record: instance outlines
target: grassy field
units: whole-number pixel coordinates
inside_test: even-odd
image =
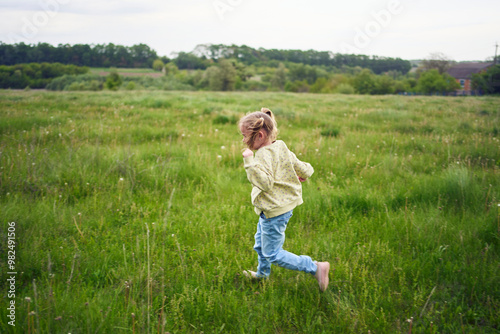
[[[116,70],[119,75],[126,76],[143,76],[160,77],[165,75],[163,73],[149,68],[96,68],[92,67],[89,72],[92,74],[97,74],[102,76],[106,76],[114,70]]]
[[[500,97],[471,98],[321,95],[277,93],[151,92],[88,92],[0,91],[0,239],[1,268],[0,333],[424,333],[500,333],[500,174]],[[272,278],[264,282],[252,282],[240,275],[243,269],[256,269],[257,259],[252,248],[257,219],[250,202],[251,185],[247,181],[241,157],[242,145],[236,122],[243,114],[268,106],[276,113],[280,136],[301,160],[312,163],[316,173],[304,185],[304,204],[296,208],[287,230],[286,250],[332,263],[329,290],[321,294],[313,276],[274,267]],[[15,299],[11,299],[7,272],[15,271]],[[15,327],[8,325],[10,300],[15,300]],[[9,222],[14,222],[15,246],[8,249]],[[15,264],[8,268],[7,253],[15,249]]]

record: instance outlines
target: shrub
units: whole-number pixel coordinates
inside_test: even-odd
[[[128,83],[126,87],[127,90],[133,90],[137,87],[136,86],[135,82],[132,81],[128,82]]]
[[[153,63],[152,68],[157,71],[162,71],[165,65],[164,64],[162,60],[160,59],[156,59]]]
[[[342,83],[337,86],[336,92],[340,94],[353,94],[355,93],[355,89],[350,85],[345,83]]]
[[[31,63],[27,64],[21,64],[10,66],[0,66],[0,88],[12,88],[17,89],[29,86],[33,88],[46,88],[47,85],[56,78],[61,76],[73,74],[73,75],[87,73],[89,68],[85,67],[80,67],[73,65],[65,65],[58,63]]]
[[[56,78],[49,83],[46,87],[46,89],[55,91],[70,90],[84,90],[95,91],[102,90],[105,78],[99,75],[87,74],[81,75],[65,75],[61,77]]]
[[[106,88],[112,90],[117,90],[122,83],[122,81],[121,77],[116,70],[114,70],[110,72],[106,78],[106,82],[105,83]]]

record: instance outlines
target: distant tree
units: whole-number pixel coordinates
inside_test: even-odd
[[[208,83],[208,87],[209,89],[214,91],[218,91],[222,90],[222,77],[220,73],[220,69],[216,66],[211,66],[205,70],[205,79]]]
[[[80,67],[73,65],[65,65],[58,63],[30,63],[28,64],[19,64],[10,66],[0,65],[0,88],[13,88],[17,89],[29,86],[32,88],[45,88],[54,78],[66,75],[67,74],[82,74],[88,72],[88,67]]]
[[[345,83],[342,83],[338,85],[336,89],[336,92],[340,94],[353,94],[355,93],[355,89],[349,84]]]
[[[440,75],[441,74],[445,73],[451,66],[453,62],[452,60],[448,58],[445,54],[437,52],[438,53],[431,53],[427,58],[422,61],[421,66],[423,70],[424,71],[428,71],[434,69],[438,71]]]
[[[426,94],[445,93],[454,91],[460,87],[454,78],[447,74],[440,74],[437,69],[432,69],[423,73],[422,73],[420,77],[417,82],[417,86],[414,88],[417,92]]]
[[[179,69],[204,69],[207,67],[206,66],[202,59],[191,53],[181,52],[180,52],[174,60],[174,62]]]
[[[321,77],[322,78],[318,78],[310,87],[310,90],[308,90],[312,93],[329,93],[333,90],[331,90],[331,86],[327,78]]]
[[[228,60],[222,60],[219,64],[220,73],[222,85],[222,91],[230,91],[234,90],[234,86],[236,81],[237,73],[237,71],[232,62]]]
[[[292,82],[288,81],[285,85],[284,89],[288,92],[293,92],[304,93],[309,92],[310,86],[309,86],[307,81],[305,80],[301,81],[297,80]]]
[[[286,67],[282,64],[284,63],[280,63],[278,67],[275,71],[271,79],[271,85],[274,87],[280,89],[278,90],[283,90],[286,82]]]
[[[486,72],[475,74],[472,75],[472,82],[473,88],[479,90],[485,94],[500,94],[500,65],[490,67]]]
[[[162,60],[160,59],[156,59],[153,63],[152,68],[156,71],[162,71],[165,65],[164,64]]]
[[[301,81],[305,80],[308,84],[312,84],[320,77],[325,76],[323,72],[319,70],[319,68],[314,66],[302,64],[289,64],[289,68],[288,75],[290,81]]]
[[[106,79],[105,86],[107,89],[112,90],[117,90],[122,83],[122,79],[116,70],[112,70],[108,75]]]
[[[395,83],[394,79],[387,75],[379,75],[375,77],[375,87],[373,91],[372,90],[372,94],[377,94],[381,95],[388,94],[393,94],[395,90]]]
[[[363,69],[360,73],[355,76],[353,81],[353,85],[357,92],[361,94],[371,94],[375,91],[376,87],[375,76],[371,70],[367,69]]]
[[[205,74],[208,82],[208,86],[210,90],[219,91],[230,91],[234,90],[237,79],[237,72],[231,61],[224,59],[219,62],[218,66],[212,66],[207,69]]]
[[[165,73],[167,76],[171,75],[175,75],[180,71],[174,62],[170,62],[165,65]]]

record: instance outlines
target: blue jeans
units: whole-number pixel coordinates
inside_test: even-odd
[[[299,256],[282,249],[285,239],[285,231],[289,220],[292,216],[292,210],[277,217],[267,218],[261,213],[257,227],[257,232],[255,235],[255,243],[254,248],[258,255],[258,261],[257,276],[263,278],[269,277],[271,270],[271,264],[277,265],[281,267],[293,270],[301,271],[312,274],[316,273],[317,267],[316,263],[308,256],[303,255]]]

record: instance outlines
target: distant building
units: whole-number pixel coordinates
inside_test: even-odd
[[[475,91],[472,87],[471,82],[472,78],[472,74],[476,73],[480,73],[486,71],[490,67],[494,65],[491,61],[490,63],[482,62],[462,62],[464,63],[459,63],[451,67],[447,72],[450,75],[455,78],[458,83],[460,84],[461,88],[456,91],[457,94],[462,95],[476,95],[480,92]]]

